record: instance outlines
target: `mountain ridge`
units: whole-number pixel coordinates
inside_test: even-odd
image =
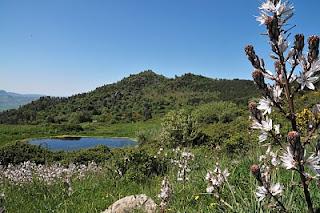
[[[21,94],[12,92],[8,92],[5,90],[0,90],[0,111],[5,110],[18,108],[18,107],[29,103],[32,101],[37,99],[41,97],[43,95],[31,94]]]
[[[15,110],[11,110],[0,113],[0,123],[41,123],[45,122],[50,123],[78,123],[94,121],[114,123],[119,122],[133,122],[143,120],[147,120],[153,117],[160,117],[170,110],[176,109],[181,107],[194,106],[214,101],[231,101],[237,103],[246,104],[249,98],[257,95],[257,91],[252,81],[246,80],[236,80],[214,79],[199,75],[188,73],[174,78],[170,78],[157,74],[151,70],[147,70],[136,74],[130,75],[115,83],[103,85],[89,92],[78,94],[68,97],[42,97],[38,100],[30,103]]]

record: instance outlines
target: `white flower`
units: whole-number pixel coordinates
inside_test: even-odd
[[[255,129],[257,129],[262,130],[267,132],[272,130],[272,119],[266,118],[266,120],[262,120],[260,124],[258,121],[254,121],[253,125],[252,123],[252,128]]]
[[[275,134],[278,135],[280,134],[280,124],[276,124],[278,125],[274,125]]]
[[[278,85],[274,87],[273,88],[273,97],[276,102],[279,102],[277,101],[281,100],[281,96],[283,89],[284,88],[282,88]]]
[[[271,146],[269,145],[267,150],[265,154],[266,155],[261,155],[259,158],[260,161],[269,160],[270,160],[272,165],[275,166],[279,165],[280,164],[280,160],[279,162],[277,154],[271,151]]]
[[[268,98],[262,98],[261,100],[260,98],[259,105],[256,107],[260,110],[263,111],[263,115],[270,114],[271,114],[272,108],[272,103],[270,99]]]
[[[264,131],[261,131],[259,137],[259,142],[261,143],[267,140],[268,136],[268,133]]]
[[[162,182],[161,187],[160,193],[159,196],[163,202],[167,202],[169,199],[171,195],[171,190],[169,182],[167,178],[168,177],[165,177]]]
[[[278,16],[282,16],[283,19],[288,20],[291,16],[292,18],[294,7],[293,5],[288,3],[288,1],[283,3],[282,4],[280,0],[278,4],[277,3],[276,11]]]
[[[287,150],[288,151],[284,153],[282,157],[281,155],[281,160],[284,167],[288,170],[296,168],[296,163],[298,163],[294,160],[293,155],[293,154],[290,147],[288,145]]]
[[[208,193],[212,193],[213,192],[215,188],[212,186],[208,186],[206,189],[207,194]]]
[[[317,81],[319,77],[317,77],[313,76],[314,72],[307,71],[309,72],[301,73],[300,72],[300,76],[297,79],[297,81],[300,85],[301,83],[301,90],[305,89],[303,88],[306,87],[310,89],[313,90],[315,89],[315,87],[313,83],[317,82]]]
[[[281,195],[283,191],[283,187],[279,184],[281,183],[275,183],[277,184],[273,184],[270,188],[270,191],[273,196]]]
[[[259,142],[262,142],[266,140],[268,136],[268,132],[272,130],[273,126],[272,125],[272,120],[268,118],[265,119],[267,120],[262,120],[260,124],[258,121],[254,121],[253,125],[252,123],[252,128],[255,129],[261,130],[259,137]]]
[[[219,165],[217,164],[215,169],[212,173],[212,171],[208,171],[205,178],[208,182],[208,186],[206,190],[208,192],[206,193],[211,193],[220,187],[227,179],[227,178],[230,174],[226,168],[223,172],[221,169]]]
[[[258,186],[260,187],[257,187],[256,195],[258,199],[258,201],[262,201],[266,196],[268,193],[267,189],[263,186]]]
[[[260,16],[256,17],[256,19],[259,23],[260,21],[260,25],[265,25],[271,18],[271,17],[264,13],[261,13]]]
[[[312,154],[306,161],[307,162],[305,162],[308,167],[313,171],[318,174],[320,173],[320,164],[319,166],[320,161],[320,157],[315,155],[316,154]]]
[[[261,7],[258,8],[261,10],[263,10],[269,12],[276,12],[276,7],[272,1],[270,0],[265,1],[267,2],[262,3]]]
[[[287,50],[288,46],[288,43],[286,39],[285,39],[283,34],[281,33],[279,37],[278,44],[279,50],[282,54],[283,53]]]
[[[281,195],[283,191],[283,187],[278,183],[274,184],[273,183],[269,189],[269,192],[274,196],[276,196]],[[258,201],[261,201],[269,194],[267,188],[266,190],[265,186],[261,186],[257,187],[256,195],[258,199]]]
[[[319,71],[320,71],[320,59],[318,59],[314,62],[313,62],[309,71],[315,73]]]

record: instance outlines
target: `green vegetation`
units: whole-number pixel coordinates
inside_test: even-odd
[[[36,119],[25,124],[0,124],[0,160],[2,165],[14,164],[13,166],[29,160],[38,164],[52,165],[58,163],[65,166],[73,163],[86,165],[93,160],[102,168],[101,172],[88,174],[83,179],[71,178],[72,193],[68,194],[64,180],[49,185],[37,180],[19,185],[15,185],[6,180],[0,180],[0,192],[5,194],[4,200],[0,198],[0,204],[5,206],[7,212],[100,212],[119,199],[128,195],[145,193],[159,204],[160,200],[158,196],[163,178],[168,177],[173,193],[167,208],[167,212],[274,212],[255,199],[256,181],[249,171],[251,165],[266,151],[258,145],[257,133],[250,131],[249,114],[244,103],[248,96],[243,99],[229,100],[225,94],[215,93],[211,100],[203,90],[204,96],[187,96],[180,91],[177,99],[168,99],[169,104],[158,107],[157,103],[147,104],[143,101],[137,101],[146,112],[139,111],[141,118],[133,120],[120,119],[116,121],[99,119],[102,114],[87,116],[91,110],[68,112],[72,99],[77,100],[74,105],[84,106],[87,102],[81,95],[66,99],[43,98],[39,101],[13,111],[2,113],[1,116],[18,116],[25,109],[37,106],[38,112]],[[104,146],[72,152],[52,152],[26,143],[27,139],[63,136],[127,137],[135,139],[140,143],[138,147],[111,150]],[[282,200],[290,212],[302,212],[306,209],[303,200],[292,199],[301,195],[302,188],[291,185],[291,181],[299,179],[298,174],[291,174],[280,168],[277,174],[272,173],[272,179],[283,184],[286,189]],[[220,188],[220,199],[205,192],[208,184],[205,178],[207,172],[214,169],[217,162],[223,168],[228,168],[230,175],[227,183]],[[314,92],[307,95],[298,95],[297,111],[299,116],[299,125],[306,125],[304,107],[313,105],[319,101],[320,92]],[[192,152],[195,157],[189,164],[188,181],[181,182],[177,179],[180,168],[178,162],[181,158],[177,151],[171,148],[181,147],[181,152]],[[185,90],[189,85],[195,93],[198,84],[178,78],[169,80],[163,77],[152,83],[178,80],[185,83]],[[53,113],[57,106],[64,108],[66,112],[56,115],[68,119],[55,123],[56,116],[44,117],[45,113]],[[290,127],[275,111],[270,117],[281,126],[284,133]],[[149,87],[146,81],[144,88],[132,82],[138,75],[123,79],[143,91]],[[313,182],[310,186],[313,199],[320,199],[317,187]],[[209,83],[220,81],[187,74],[185,78],[203,79]],[[187,98],[200,97],[196,104],[188,104]],[[235,90],[234,96],[241,96],[242,90],[237,94]],[[42,106],[38,105],[41,101],[46,104]],[[152,75],[148,71],[142,75]],[[152,96],[150,89],[147,95]],[[119,82],[113,86],[123,84]],[[167,97],[165,92],[163,97]]]
[[[51,124],[70,123],[75,124],[87,122],[102,122],[111,124],[113,123],[145,121],[154,117],[157,118],[161,117],[169,111],[179,108],[189,106],[193,107],[214,101],[230,101],[237,103],[246,104],[249,98],[257,95],[257,91],[254,86],[252,81],[244,80],[233,80],[213,79],[191,74],[187,74],[173,79],[158,75],[151,71],[145,71],[136,75],[132,75],[116,83],[103,86],[91,92],[76,95],[66,98],[46,97],[42,97],[38,100],[14,110],[7,111],[0,114],[0,123],[7,124],[40,124],[47,123]]]

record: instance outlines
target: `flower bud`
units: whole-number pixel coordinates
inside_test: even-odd
[[[250,101],[248,105],[248,107],[250,111],[251,112],[256,110],[257,108],[257,103],[254,101]]]
[[[267,85],[266,85],[264,80],[264,76],[261,70],[255,69],[257,70],[253,71],[252,76],[254,81],[257,85],[259,89],[265,89]]]
[[[302,53],[304,46],[304,35],[302,34],[297,34],[296,36],[295,34],[294,48],[296,49],[299,54],[303,54]]]
[[[288,133],[288,137],[286,138],[288,138],[288,142],[292,143],[293,142],[294,143],[298,141],[299,139],[300,141],[300,134],[296,131],[291,131]]]
[[[275,69],[279,77],[282,73],[282,66],[280,62],[278,61],[277,60],[274,64]]]
[[[251,173],[255,176],[258,181],[261,181],[261,173],[259,165],[255,164],[253,164],[250,168]]]
[[[262,118],[262,115],[260,110],[258,109],[257,108],[257,103],[253,101],[250,101],[248,105],[249,110],[251,114],[251,116],[260,122],[261,122]]]
[[[275,16],[267,23],[266,23],[268,31],[268,34],[270,39],[273,43],[277,43],[279,39],[280,33],[279,27],[278,24],[278,20]]]
[[[293,152],[294,158],[297,161],[299,161],[304,158],[303,157],[304,153],[303,152],[303,148],[301,144],[300,137],[300,133],[296,131],[291,131],[290,133],[289,131],[287,138],[291,148]]]
[[[308,40],[309,48],[308,58],[308,62],[311,63],[315,61],[318,57],[319,53],[319,37],[317,36],[310,36]]]
[[[259,58],[256,54],[254,50],[254,47],[251,45],[247,45],[245,48],[245,52],[248,58],[248,59],[251,63],[254,68],[259,69],[260,67],[260,62]]]

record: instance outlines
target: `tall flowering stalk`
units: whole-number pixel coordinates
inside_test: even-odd
[[[306,157],[306,147],[311,141],[316,132],[319,128],[320,124],[318,105],[314,106],[312,124],[308,126],[307,133],[303,135],[297,119],[297,114],[295,104],[295,94],[300,93],[315,89],[315,84],[319,78],[320,63],[319,56],[319,36],[310,36],[307,41],[308,45],[308,53],[304,54],[305,39],[303,34],[296,34],[290,50],[288,39],[292,27],[288,29],[288,21],[293,16],[294,6],[287,1],[275,0],[268,0],[259,7],[261,14],[256,20],[266,27],[266,34],[270,42],[272,52],[270,56],[273,61],[275,71],[272,72],[267,69],[264,62],[256,53],[253,46],[249,45],[245,47],[245,52],[254,69],[252,76],[255,83],[264,97],[257,103],[253,102],[249,103],[249,109],[251,113],[251,118],[253,122],[252,128],[260,131],[259,141],[264,142],[269,138],[273,138],[273,144],[284,146],[283,138],[287,138],[287,145],[286,150],[281,157],[282,164],[286,169],[298,172],[303,190],[305,199],[309,212],[314,212],[313,204],[308,185],[310,181],[317,178],[320,170],[318,153]],[[270,179],[271,169],[279,165],[271,165],[263,161],[262,166],[256,165],[251,166],[251,170],[257,179],[260,185],[257,190],[256,194],[260,202],[267,196],[273,197],[279,207],[286,211],[285,207],[279,199],[284,188],[278,183],[272,183]],[[288,133],[287,137],[283,137],[280,133],[280,126],[274,124],[271,118],[271,113],[275,110],[279,111],[290,122],[292,131]],[[317,176],[312,176],[305,171],[308,166]]]
[[[182,181],[184,185],[189,179],[188,174],[189,173],[191,172],[190,165],[190,161],[194,160],[194,156],[191,152],[187,152],[185,148],[182,152],[181,150],[177,148],[173,151],[179,156],[177,156],[178,160],[172,160],[172,163],[176,165],[177,165],[178,169],[177,176],[177,181]]]
[[[160,212],[163,213],[165,212],[168,204],[172,195],[172,190],[169,181],[167,177],[165,177],[162,182],[159,197],[161,201],[160,204]]]

